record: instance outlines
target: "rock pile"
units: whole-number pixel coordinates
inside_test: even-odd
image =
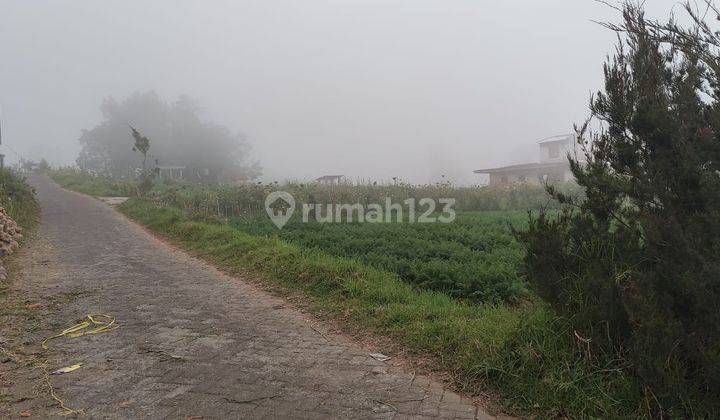
[[[16,222],[8,215],[3,207],[0,207],[0,256],[4,256],[13,253],[19,246],[18,242],[22,237],[22,228],[18,226]],[[7,270],[0,264],[0,280],[3,280],[7,278]]]

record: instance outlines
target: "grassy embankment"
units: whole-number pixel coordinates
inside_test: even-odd
[[[35,196],[34,190],[18,175],[7,169],[0,169],[0,205],[5,209],[7,213],[18,225],[24,229],[24,237],[23,242],[28,236],[29,232],[35,227],[38,222],[40,208]],[[6,295],[7,291],[8,282],[0,281],[0,299]],[[3,301],[0,305],[0,318],[4,315],[7,309],[7,302]],[[5,266],[8,258],[12,258],[12,255],[0,257],[0,264]],[[12,276],[12,270],[8,273]]]
[[[260,274],[264,281],[308,298],[315,309],[357,327],[390,337],[409,351],[432,357],[435,368],[452,373],[458,384],[470,392],[497,390],[506,410],[519,414],[533,413],[541,416],[600,417],[639,416],[643,414],[641,388],[618,361],[596,360],[574,338],[567,320],[557,316],[527,290],[517,269],[523,251],[510,235],[506,222],[522,223],[523,213],[462,213],[455,225],[361,224],[305,224],[292,222],[277,234],[268,222],[226,208],[233,200],[223,200],[223,191],[206,191],[205,196],[174,190],[156,195],[155,201],[133,198],[120,207],[125,214],[230,272],[250,269]]]
[[[60,185],[71,190],[94,196],[130,196],[134,194],[135,188],[135,183],[131,181],[121,181],[105,176],[94,176],[74,168],[61,168],[48,170],[48,175]]]
[[[0,205],[6,210],[8,214],[18,225],[27,230],[35,226],[38,220],[39,210],[39,206],[36,200],[34,190],[18,175],[7,169],[0,169]]]

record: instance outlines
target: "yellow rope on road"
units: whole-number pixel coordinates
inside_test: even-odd
[[[57,335],[47,338],[42,343],[42,347],[46,350],[48,347],[47,343],[51,340],[62,337],[75,338],[87,335],[93,335],[108,332],[118,328],[120,326],[115,323],[115,317],[105,314],[88,314],[85,319],[81,322],[65,329]],[[85,330],[92,326],[96,326],[92,330]]]
[[[62,416],[75,415],[81,415],[85,413],[82,409],[73,409],[66,406],[65,403],[56,393],[46,366],[47,362],[40,367],[44,374],[44,379],[50,393],[50,396],[56,401],[59,406],[63,411],[60,415]]]

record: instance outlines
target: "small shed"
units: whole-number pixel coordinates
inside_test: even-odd
[[[344,177],[344,175],[327,175],[316,178],[315,181],[322,184],[336,185],[341,183]]]
[[[158,178],[164,180],[176,180],[183,179],[184,173],[186,166],[158,166]]]

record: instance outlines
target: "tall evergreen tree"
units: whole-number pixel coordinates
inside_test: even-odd
[[[720,416],[720,61],[718,33],[711,29],[699,11],[687,5],[686,9],[694,24],[684,28],[672,20],[666,24],[647,19],[640,5],[625,4],[622,25],[606,25],[619,33],[620,41],[615,54],[604,66],[605,88],[591,99],[591,115],[602,127],[590,134],[587,123],[578,128],[578,141],[585,151],[583,160],[568,156],[577,182],[587,190],[582,203],[549,188],[552,195],[569,207],[557,217],[544,213],[530,220],[529,230],[517,234],[527,247],[526,275],[540,296],[574,320],[574,334],[587,350],[588,357],[624,358],[645,386],[647,403],[652,415]],[[707,14],[715,10],[712,5],[707,5]]]

